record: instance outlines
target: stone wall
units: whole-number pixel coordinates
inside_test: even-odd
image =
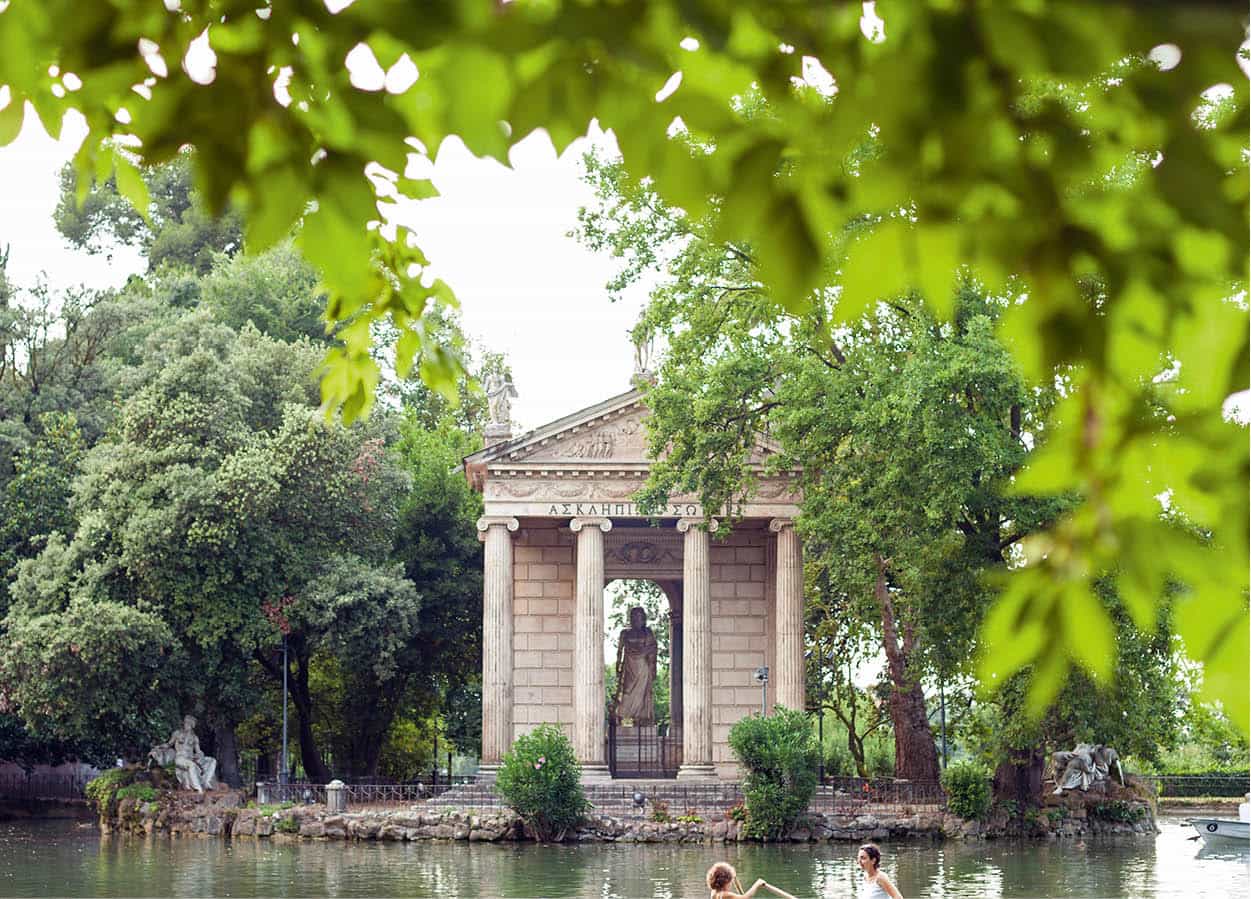
[[[773,564],[773,536],[764,527],[744,524],[737,527],[725,540],[712,542],[710,547],[713,701],[713,760],[721,779],[736,780],[740,774],[728,744],[729,730],[739,719],[760,710],[761,688],[752,679],[753,670],[762,665],[774,666],[773,590],[775,578]],[[774,704],[773,684],[769,687],[768,704]]]
[[[481,842],[516,841],[530,839],[522,822],[507,809],[478,812],[420,807],[352,810],[332,814],[323,805],[257,808],[243,806],[239,794],[231,792],[198,797],[192,794],[165,794],[156,802],[120,801],[114,817],[101,823],[106,831],[137,833],[282,840],[306,839],[403,841],[434,840]],[[1100,819],[1074,804],[1072,816],[1010,819],[1001,811],[984,822],[967,822],[936,807],[863,808],[853,813],[807,814],[781,842],[857,842],[914,839],[986,839],[1010,836],[1062,838],[1095,835],[1153,835],[1154,823],[1147,812],[1134,822]],[[748,840],[738,822],[719,815],[688,822],[664,822],[593,814],[565,838],[577,842],[671,842],[704,843],[740,842]]]
[[[573,629],[575,578],[575,534],[555,520],[526,519],[514,538],[514,654],[513,738],[529,732],[540,723],[559,723],[567,736],[572,738],[573,706]]]

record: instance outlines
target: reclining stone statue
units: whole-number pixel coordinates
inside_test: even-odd
[[[1117,752],[1110,746],[1081,743],[1072,751],[1060,751],[1052,755],[1053,772],[1056,784],[1055,795],[1060,795],[1066,790],[1087,791],[1092,785],[1110,780],[1111,772],[1114,767],[1119,781],[1124,785],[1124,777]]]
[[[202,793],[217,788],[216,771],[217,763],[215,758],[203,754],[194,730],[197,721],[192,715],[186,715],[183,720],[182,727],[174,731],[168,741],[153,747],[148,757],[161,767],[173,764],[178,782],[183,789],[192,790]]]

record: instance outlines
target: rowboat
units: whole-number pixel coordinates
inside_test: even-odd
[[[1217,842],[1227,844],[1231,842],[1246,844],[1251,840],[1251,822],[1229,819],[1207,818],[1191,818],[1190,823],[1207,844]]]

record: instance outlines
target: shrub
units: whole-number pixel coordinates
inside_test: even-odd
[[[741,802],[739,802],[727,809],[726,814],[727,819],[735,821],[742,825],[747,821],[748,815],[745,805]]]
[[[115,797],[118,801],[129,798],[137,800],[141,802],[152,802],[157,800],[159,796],[158,792],[152,785],[135,783],[121,788],[116,791]]]
[[[506,802],[542,842],[561,841],[568,830],[577,825],[589,807],[580,783],[581,771],[570,742],[561,730],[553,725],[542,725],[530,733],[519,737],[503,758],[495,787]]]
[[[733,726],[729,735],[730,746],[745,771],[744,792],[748,816],[745,829],[749,836],[768,839],[782,836],[804,813],[816,789],[819,752],[806,715],[802,712],[778,707],[770,718],[754,715],[742,719]]]
[[[991,800],[990,780],[986,771],[980,766],[972,762],[965,761],[952,764],[942,774],[941,779],[942,785],[948,796],[948,807],[951,812],[967,820],[982,818],[990,808]]]
[[[292,834],[298,833],[300,829],[300,823],[294,816],[282,817],[275,823],[274,828],[277,832]]]
[[[672,819],[667,801],[662,800],[651,799],[652,809],[650,818],[653,822],[662,823],[669,823]]]

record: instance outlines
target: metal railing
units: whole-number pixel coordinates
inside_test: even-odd
[[[1151,785],[1158,797],[1243,797],[1251,788],[1251,779],[1245,774],[1199,774],[1197,775],[1134,775],[1136,779]]]
[[[939,782],[839,776],[825,777],[823,785],[827,789],[819,790],[814,803],[819,802],[829,806],[833,811],[871,804],[878,805],[945,805],[946,795]]]
[[[444,782],[436,784],[420,782],[398,783],[347,783],[344,788],[349,807],[384,805],[410,805],[426,801],[453,789],[454,785]],[[263,804],[277,804],[288,802],[299,804],[326,804],[326,785],[303,782],[289,782],[284,784],[268,781],[257,782],[257,801]]]
[[[682,763],[683,749],[680,729],[670,728],[663,734],[657,726],[633,727],[622,727],[609,718],[607,722],[606,749],[607,764],[613,777],[624,778],[676,778],[678,770]]]
[[[79,800],[85,798],[85,787],[91,778],[82,775],[60,774],[36,774],[28,776],[14,775],[0,775],[0,799],[19,800]]]

